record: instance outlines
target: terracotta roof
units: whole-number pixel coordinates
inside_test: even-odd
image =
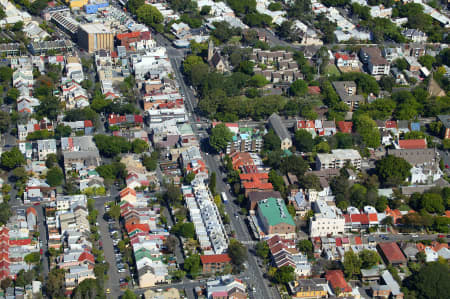
[[[120,197],[123,197],[129,194],[133,194],[131,195],[136,196],[136,191],[134,189],[127,187],[121,191],[120,192]]]
[[[397,128],[397,122],[395,121],[386,121],[385,125],[387,129],[388,128]]]
[[[30,245],[31,243],[31,239],[29,238],[25,238],[27,239],[19,239],[13,240],[9,240],[9,245],[12,246],[19,246]]]
[[[34,214],[36,217],[37,213],[36,210],[32,207],[28,207],[26,211],[27,216],[30,212],[31,213]]]
[[[321,90],[319,86],[308,86],[308,93],[311,94],[316,94],[316,95],[321,93]]]
[[[355,244],[358,245],[362,245],[362,242],[361,237],[357,236],[356,236],[354,240],[355,240]]]
[[[331,285],[333,290],[337,288],[344,292],[350,292],[353,290],[352,289],[345,280],[343,272],[340,270],[330,270],[326,273],[325,277],[327,280]]]
[[[93,255],[91,253],[84,251],[86,252],[84,252],[79,256],[78,260],[79,262],[87,260],[88,261],[92,263],[95,263],[95,259]]]
[[[390,263],[394,262],[404,262],[407,260],[406,259],[396,242],[391,242],[389,243],[380,243],[378,244],[379,248]]]
[[[427,144],[426,139],[411,139],[407,140],[399,140],[399,147],[402,149],[425,149],[427,148]]]
[[[369,224],[369,219],[367,214],[361,214],[361,224]]]
[[[227,263],[231,261],[231,259],[228,254],[216,254],[214,255],[201,255],[200,257],[202,264],[217,263]]]
[[[351,133],[352,131],[352,129],[353,123],[348,121],[338,121],[337,125],[338,125],[339,130],[344,133]]]
[[[378,222],[378,215],[375,213],[370,213],[369,215],[368,213],[369,222]]]
[[[146,224],[131,224],[127,226],[126,227],[127,232],[129,232],[129,233],[136,230],[139,230],[143,232],[149,232],[149,225],[145,223]]]

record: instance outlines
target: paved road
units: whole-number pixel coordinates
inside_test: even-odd
[[[252,240],[244,221],[240,216],[235,217],[240,208],[233,204],[234,197],[229,192],[229,186],[222,181],[223,175],[219,168],[219,162],[216,157],[203,153],[202,154],[210,172],[216,172],[218,180],[216,185],[218,192],[226,192],[227,196],[229,196],[229,202],[226,206],[226,211],[230,216],[231,224],[237,236],[238,240],[248,242]],[[180,70],[182,58],[179,55],[174,57],[169,56],[175,49],[162,41],[164,46],[168,48],[169,57],[181,89],[185,96],[186,103],[186,107],[189,112],[189,120],[191,123],[195,123],[199,117],[196,114],[196,109],[197,101],[191,89],[187,88]],[[258,266],[255,256],[249,253],[248,263],[249,271],[256,274],[254,284],[255,282],[257,293],[257,297],[264,298],[279,298],[278,292],[274,292],[267,286],[267,282],[263,277],[262,271]],[[193,124],[192,128],[198,139],[201,140],[199,129]]]

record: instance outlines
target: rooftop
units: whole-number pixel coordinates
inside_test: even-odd
[[[262,214],[267,220],[270,226],[277,225],[281,223],[286,223],[291,225],[295,225],[294,221],[288,211],[282,199],[270,198],[262,200],[258,203],[258,207]]]

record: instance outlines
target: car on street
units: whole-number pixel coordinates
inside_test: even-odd
[[[445,238],[445,235],[441,234],[440,235],[439,233],[438,238]]]
[[[415,234],[410,237],[416,238],[420,237],[416,234]]]
[[[105,294],[110,294],[111,292],[111,291],[108,287],[105,292],[107,293]]]
[[[120,273],[124,273],[127,271],[123,268],[121,269],[119,269],[118,272]]]

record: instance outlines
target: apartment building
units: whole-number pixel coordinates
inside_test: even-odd
[[[314,217],[310,221],[310,237],[321,237],[331,235],[336,235],[343,234],[345,229],[345,219],[341,212],[338,208],[334,206],[330,206],[323,200],[318,200],[311,203],[313,209],[315,213]]]
[[[80,25],[78,32],[78,41],[81,47],[88,51],[90,54],[98,50],[107,50],[114,51],[114,34],[111,29],[100,23],[92,23],[90,24],[86,24]]]
[[[361,49],[360,54],[361,61],[367,66],[368,70],[371,75],[376,76],[389,75],[390,69],[390,65],[388,61],[381,55],[381,50],[377,47],[365,47]]]
[[[361,156],[357,150],[351,149],[334,149],[331,154],[317,154],[316,159],[316,169],[318,170],[334,168],[339,169],[344,167],[346,163],[349,163],[355,167],[355,168],[360,169],[362,160]]]

